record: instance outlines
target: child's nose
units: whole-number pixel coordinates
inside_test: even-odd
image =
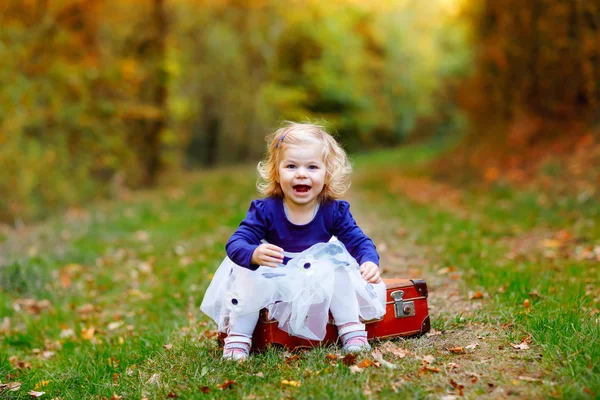
[[[302,177],[306,176],[307,171],[306,168],[302,167],[300,167],[296,169],[296,172],[297,176]]]

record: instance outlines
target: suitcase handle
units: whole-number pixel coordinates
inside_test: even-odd
[[[391,293],[390,294],[394,301],[394,310],[396,318],[403,318],[413,316],[415,315],[415,310],[414,301],[404,301],[403,297],[405,293],[401,290],[398,290]]]

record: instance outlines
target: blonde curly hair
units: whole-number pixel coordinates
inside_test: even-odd
[[[283,197],[283,192],[279,183],[279,166],[283,152],[287,146],[309,143],[315,143],[322,144],[322,154],[326,170],[325,185],[318,197],[319,202],[341,198],[350,186],[350,176],[352,169],[350,162],[346,153],[333,137],[320,125],[305,123],[286,122],[284,126],[266,137],[267,145],[267,151],[263,160],[259,162],[257,168],[259,176],[257,183],[257,191],[264,196]]]

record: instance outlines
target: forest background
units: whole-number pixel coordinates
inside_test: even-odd
[[[399,145],[409,141],[453,139],[457,146],[435,164],[436,176],[457,179],[476,176],[488,182],[503,179],[523,183],[532,171],[544,170],[584,198],[597,197],[597,170],[588,167],[599,160],[600,82],[600,0],[575,1],[557,0],[508,0],[364,1],[193,0],[5,0],[0,5],[0,220],[16,226],[67,207],[82,206],[92,199],[122,196],[128,189],[151,186],[183,170],[258,160],[264,151],[264,136],[285,120],[323,122],[351,152]],[[573,160],[561,165],[543,158],[550,153],[578,154]]]

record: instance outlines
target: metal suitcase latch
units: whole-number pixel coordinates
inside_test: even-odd
[[[390,294],[394,301],[394,309],[396,318],[403,318],[413,316],[415,315],[415,310],[414,301],[403,301],[404,291],[399,290],[393,292]]]

